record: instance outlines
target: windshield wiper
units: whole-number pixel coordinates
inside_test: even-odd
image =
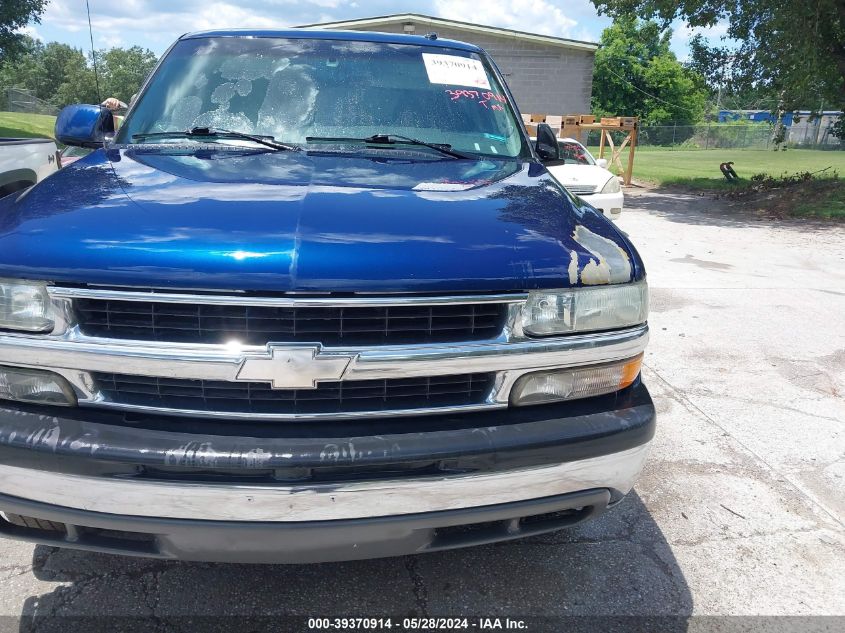
[[[174,138],[185,137],[190,138],[197,137],[232,138],[249,140],[262,145],[278,150],[295,151],[300,151],[299,147],[278,142],[271,136],[255,135],[242,132],[206,127],[196,127],[185,131],[171,131],[147,133],[133,134],[131,139],[162,138]]]
[[[451,149],[451,144],[431,143],[400,135],[392,134],[376,134],[365,138],[343,137],[306,137],[307,142],[317,141],[345,143],[346,142],[358,142],[387,145],[400,144],[414,145],[426,147],[433,149],[445,155],[460,159],[475,159],[466,154]]]

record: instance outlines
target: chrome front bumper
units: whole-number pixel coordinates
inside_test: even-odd
[[[193,482],[124,480],[88,477],[0,465],[0,494],[63,507],[122,516],[223,521],[290,522],[356,519],[454,510],[529,500],[598,488],[609,489],[620,495],[628,492],[641,471],[648,453],[649,443],[629,450],[593,458],[520,470],[466,475],[342,483],[274,486],[269,485],[210,484]]]
[[[66,409],[57,416],[43,414],[43,408],[0,407],[0,514],[0,536],[96,551],[176,559],[231,562],[317,562],[409,554],[506,540],[559,529],[595,516],[627,494],[642,469],[655,429],[655,409],[645,386],[639,382],[616,394],[561,404],[476,413],[382,420],[321,422],[304,436],[296,422],[261,426],[268,435],[252,434],[257,427],[244,420],[239,435],[213,435],[220,422],[135,415],[128,424],[123,413],[91,409]]]

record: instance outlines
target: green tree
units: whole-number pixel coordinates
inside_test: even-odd
[[[86,57],[82,50],[68,45],[56,42],[50,42],[44,46],[40,59],[42,68],[41,77],[37,91],[38,96],[59,107],[72,103],[88,101],[92,98],[96,98],[93,73],[88,65]]]
[[[704,114],[707,96],[703,78],[693,70],[684,67],[670,50],[671,30],[650,21],[642,21],[632,17],[619,17],[602,34],[600,47],[596,54],[592,99],[593,111],[601,115],[638,115],[645,123],[655,125],[671,123],[688,124],[700,121]]]
[[[47,0],[1,0],[0,5],[0,62],[13,58],[23,52],[24,35],[18,31],[32,21],[39,22],[39,17],[47,4]]]
[[[96,102],[97,96],[93,72],[82,50],[56,42],[44,44],[26,36],[21,43],[21,53],[12,59],[6,59],[0,62],[0,87],[14,87],[26,89],[32,92],[39,98],[57,107],[80,102]]]
[[[687,67],[705,77],[711,100],[722,109],[739,109],[772,110],[779,102],[779,95],[766,86],[759,83],[738,82],[728,73],[733,55],[726,49],[713,49],[702,35],[696,35],[689,41],[690,55],[686,63]]]
[[[17,87],[37,92],[38,86],[42,71],[40,60],[44,47],[42,43],[28,36],[23,36],[18,42],[18,50],[14,58],[10,57],[3,57],[0,61],[0,88],[7,87]]]
[[[30,90],[39,98],[59,108],[74,103],[95,103],[110,96],[114,96],[127,103],[156,64],[156,57],[151,51],[138,47],[126,49],[116,48],[97,52],[99,88],[99,95],[92,60],[80,49],[57,42],[43,43],[25,36],[21,41],[21,52],[16,58],[0,60],[0,87],[16,87]]]
[[[747,0],[726,2],[722,0],[592,0],[599,12],[615,16],[637,15],[648,19],[657,18],[665,25],[675,19],[681,19],[693,26],[709,27],[721,22],[727,22],[727,37],[737,41],[737,46],[708,46],[699,40],[699,62],[706,57],[710,57],[710,63],[700,63],[699,67],[713,83],[721,82],[738,91],[751,87],[776,96],[778,103],[772,110],[817,109],[822,103],[845,109],[845,0],[813,0],[809,2],[797,2],[793,0]],[[840,122],[840,137],[845,137],[845,117]]]
[[[101,92],[104,97],[115,97],[127,103],[138,90],[143,82],[157,64],[157,57],[152,51],[136,46],[127,49],[119,48],[113,48],[98,54],[99,68],[101,75]]]
[[[53,93],[43,97],[59,108],[76,103],[96,103],[100,101],[96,86],[96,81],[90,58],[85,56],[80,49],[73,49],[76,53],[67,59],[67,64],[64,75],[65,80],[58,85]]]

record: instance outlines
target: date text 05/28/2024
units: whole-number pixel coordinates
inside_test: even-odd
[[[472,630],[486,631],[491,630],[528,630],[528,625],[524,620],[511,618],[487,617],[470,618],[460,617],[455,618],[445,617],[401,618],[401,620],[388,617],[351,617],[321,618],[308,618],[308,630],[350,630],[354,631],[363,630],[432,631],[430,630],[447,631]]]

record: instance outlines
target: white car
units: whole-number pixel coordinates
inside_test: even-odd
[[[58,153],[56,145],[52,139],[32,138],[0,138],[0,197],[22,190],[35,184],[55,172],[58,168]]]
[[[550,173],[568,190],[599,210],[611,220],[616,220],[621,214],[623,207],[623,194],[619,178],[607,169],[607,161],[603,159],[596,160],[584,146],[573,138],[565,138],[558,141],[562,163],[547,167]]]

